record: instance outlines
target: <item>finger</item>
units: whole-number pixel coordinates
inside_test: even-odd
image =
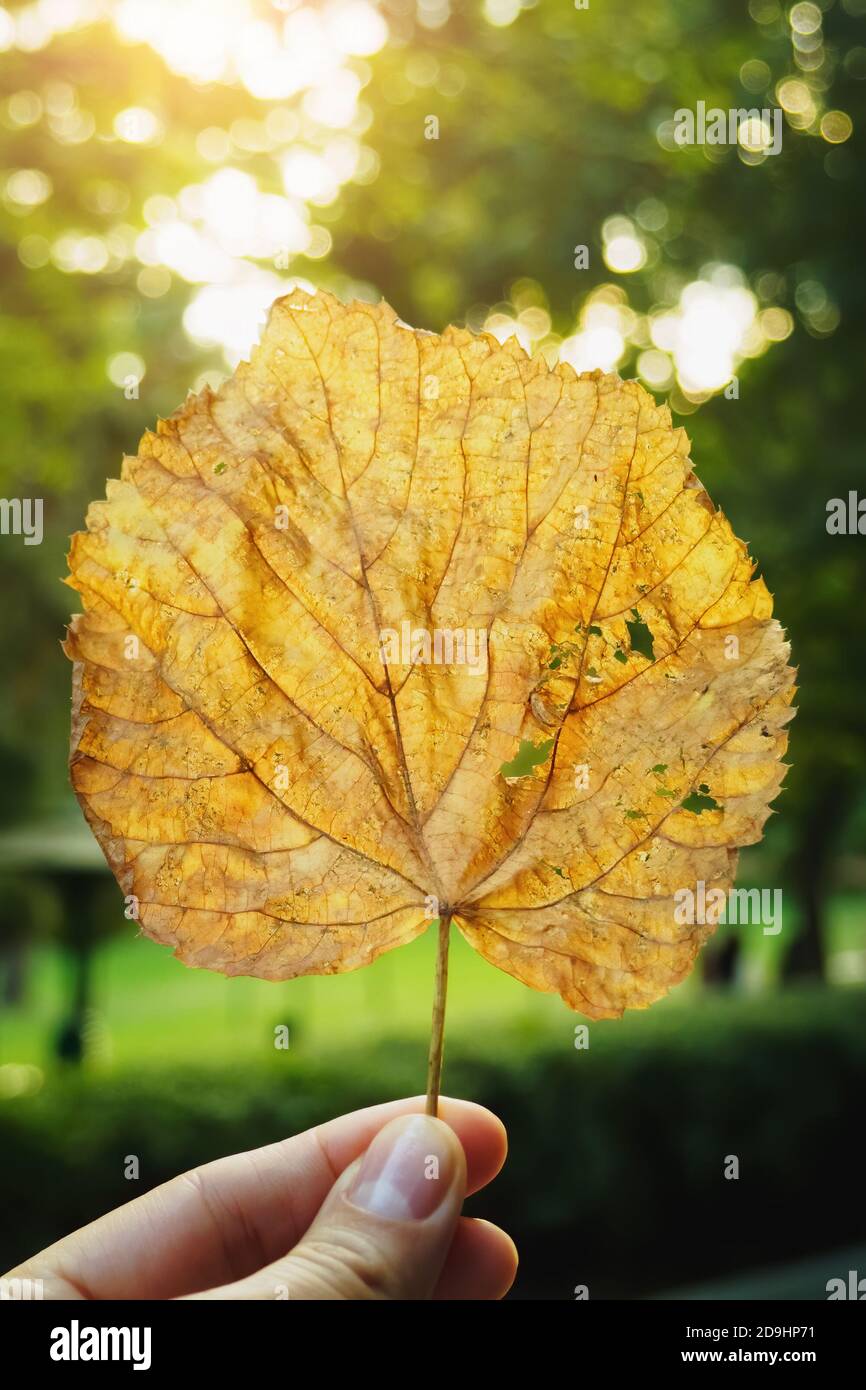
[[[517,1271],[518,1261],[516,1247],[506,1232],[485,1220],[462,1217],[459,1222],[440,1277],[432,1297],[438,1301],[490,1301],[502,1299],[512,1286]]]
[[[425,1115],[408,1115],[394,1120],[378,1133],[361,1160],[343,1172],[303,1239],[287,1254],[246,1279],[195,1297],[207,1299],[372,1300],[416,1300],[430,1298],[439,1280],[457,1225],[466,1187],[466,1165],[463,1149],[453,1130],[442,1121]]]
[[[367,1108],[269,1146],[220,1159],[179,1176],[56,1243],[11,1273],[43,1278],[45,1298],[170,1298],[244,1277],[275,1259],[296,1244],[315,1216],[336,1178],[367,1148],[379,1130],[397,1116],[424,1110],[423,1096]],[[466,1156],[470,1192],[489,1183],[499,1170],[506,1154],[505,1131],[500,1121],[482,1106],[443,1097],[439,1112],[458,1136]]]

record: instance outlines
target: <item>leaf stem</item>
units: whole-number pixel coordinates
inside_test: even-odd
[[[444,1033],[451,913],[441,913],[438,924],[438,943],[430,1044],[428,1059],[426,1114],[437,1117],[444,1047]]]

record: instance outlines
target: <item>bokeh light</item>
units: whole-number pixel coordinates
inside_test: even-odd
[[[639,270],[645,265],[647,257],[646,246],[630,219],[618,216],[607,219],[602,227],[603,249],[603,258],[608,268],[617,273],[628,274]]]
[[[348,182],[373,183],[380,171],[379,155],[361,141],[372,115],[362,96],[371,71],[365,60],[387,43],[388,25],[373,0],[288,0],[268,6],[249,0],[38,0],[13,13],[0,8],[0,46],[29,48],[49,43],[54,34],[108,18],[124,45],[145,45],[175,73],[197,87],[243,88],[259,109],[211,106],[193,141],[201,172],[197,181],[142,196],[106,169],[81,184],[81,205],[108,222],[94,228],[68,226],[45,237],[37,211],[52,200],[52,176],[36,167],[5,170],[1,187],[4,207],[30,225],[16,243],[21,264],[34,271],[50,263],[68,275],[109,275],[125,267],[142,302],[159,301],[181,285],[187,297],[182,329],[194,345],[220,350],[227,367],[234,366],[256,339],[269,303],[303,275],[305,264],[329,257],[333,243],[328,214]],[[690,284],[669,283],[649,313],[637,314],[621,284],[597,284],[578,308],[572,331],[559,334],[540,285],[517,281],[508,302],[484,307],[476,323],[502,342],[513,336],[527,349],[569,362],[578,370],[613,369],[630,360],[649,387],[700,396],[723,388],[739,362],[791,334],[795,319],[762,293],[759,300],[731,268],[715,267]],[[59,145],[96,139],[121,146],[168,145],[173,138],[171,117],[153,86],[131,93],[99,131],[75,83],[57,78],[7,96],[1,117],[9,128],[43,127]],[[645,196],[627,211],[612,212],[601,225],[601,258],[611,277],[652,277],[666,245],[682,231],[679,217],[657,197]],[[789,124],[839,146],[853,131],[844,111],[821,112],[820,84],[808,72],[795,70],[777,81],[775,94]],[[401,106],[419,89],[453,96],[465,82],[458,69],[433,53],[416,48],[382,86],[388,99]],[[807,56],[823,44],[821,10],[801,2],[787,16],[792,51]],[[815,337],[834,331],[839,309],[801,289],[797,314]],[[738,132],[739,158],[761,164],[773,137],[761,116],[743,121]],[[430,266],[417,273],[434,315],[441,298],[453,297],[446,268]],[[739,71],[745,90],[770,94],[771,68],[759,58],[746,58]],[[484,17],[493,27],[506,28],[521,14],[521,0],[484,0]],[[451,13],[447,0],[418,0],[414,16],[423,29],[437,30]],[[757,23],[783,23],[780,9],[769,0],[755,0]],[[399,219],[382,214],[374,234],[387,244],[399,236]],[[641,81],[660,80],[646,69]]]
[[[675,364],[677,379],[685,395],[701,396],[721,389],[730,381],[741,359],[764,350],[766,343],[758,318],[758,301],[753,292],[744,285],[742,275],[732,266],[717,266],[709,269],[704,277],[685,286],[676,307],[651,315],[650,336],[655,347],[669,354]]]
[[[562,342],[559,357],[580,372],[599,368],[606,371],[614,369],[623,357],[626,349],[626,338],[634,322],[634,314],[625,306],[623,292],[615,286],[603,285],[588,297],[581,312],[578,330]]]
[[[39,169],[20,169],[7,176],[4,188],[4,201],[14,209],[26,211],[41,204],[50,197],[52,186],[50,178]]]
[[[850,117],[844,111],[834,110],[825,113],[821,120],[820,127],[821,136],[829,143],[840,144],[849,138],[853,130],[853,124]]]
[[[521,0],[484,0],[483,11],[485,19],[492,25],[496,27],[507,27],[515,21],[521,10]]]
[[[115,386],[122,388],[130,378],[140,383],[146,373],[146,364],[139,354],[127,351],[114,354],[108,361],[106,365],[106,372],[109,379]]]
[[[222,348],[230,365],[234,365],[248,354],[260,336],[270,305],[276,297],[298,284],[312,293],[315,287],[308,281],[298,279],[288,283],[273,273],[251,271],[248,279],[222,285],[211,284],[202,289],[191,301],[184,314],[184,326],[192,339],[203,346],[214,346]]]
[[[46,237],[30,234],[18,242],[19,261],[32,270],[51,263],[66,274],[109,274],[133,260],[136,290],[147,301],[168,295],[176,278],[194,287],[182,322],[192,342],[220,348],[231,366],[255,339],[265,307],[288,286],[285,277],[294,258],[323,259],[333,247],[329,229],[317,223],[314,210],[330,207],[347,181],[372,182],[378,174],[378,158],[358,138],[371,118],[359,102],[369,71],[365,59],[380,50],[389,36],[386,19],[372,0],[327,0],[317,4],[288,0],[267,7],[256,0],[37,0],[13,12],[0,7],[0,48],[30,51],[46,46],[56,34],[107,19],[124,45],[146,45],[175,73],[196,86],[223,84],[227,91],[240,86],[262,106],[260,118],[249,112],[202,128],[195,139],[196,154],[213,173],[179,190],[151,191],[126,223],[89,230],[71,225]],[[106,131],[82,105],[72,82],[51,79],[38,91],[23,89],[8,96],[1,116],[9,127],[27,128],[45,122],[51,137],[60,144],[80,144],[92,139],[136,147],[172,141],[170,111],[162,109],[158,89],[145,101],[119,102]],[[0,183],[5,208],[23,218],[51,198],[51,175],[36,168],[6,169]],[[130,191],[117,180],[95,178],[82,187],[82,204],[99,217],[118,217],[129,207]],[[444,9],[431,1],[424,23],[436,28]],[[242,168],[251,156],[266,162]]]

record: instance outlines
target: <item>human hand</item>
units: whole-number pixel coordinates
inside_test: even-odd
[[[492,1113],[474,1103],[442,1098],[439,1121],[423,1115],[423,1097],[366,1108],[263,1148],[226,1157],[187,1172],[67,1236],[7,1274],[7,1278],[42,1278],[45,1299],[169,1299],[189,1297],[222,1300],[389,1300],[418,1299],[489,1300],[503,1297],[513,1281],[518,1257],[509,1236],[488,1222],[460,1216],[463,1197],[490,1183],[503,1165],[507,1146],[504,1127]]]

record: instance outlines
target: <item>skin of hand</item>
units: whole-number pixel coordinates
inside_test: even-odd
[[[423,1096],[363,1109],[268,1146],[216,1160],[177,1177],[67,1236],[8,1273],[7,1278],[42,1278],[45,1299],[388,1300],[493,1300],[503,1297],[513,1282],[518,1259],[511,1239],[494,1224],[460,1215],[464,1197],[487,1185],[501,1169],[507,1150],[505,1128],[491,1112],[470,1102],[441,1098],[438,1120],[424,1115]]]

